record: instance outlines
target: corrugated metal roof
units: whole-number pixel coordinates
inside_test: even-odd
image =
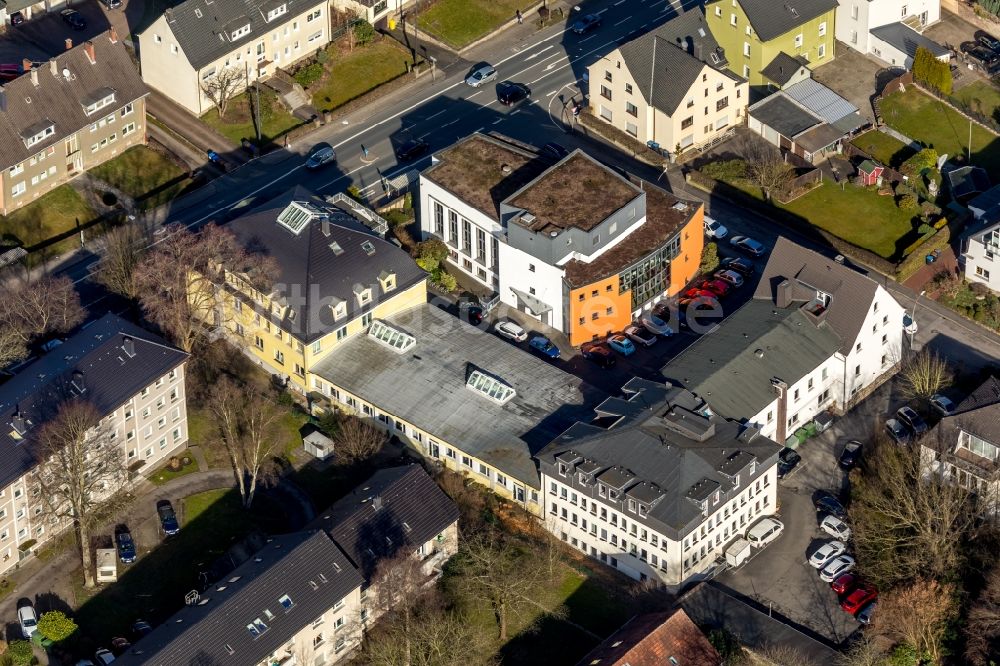
[[[858,108],[829,88],[812,79],[807,79],[790,86],[782,91],[827,122],[832,124],[847,116],[858,112]]]

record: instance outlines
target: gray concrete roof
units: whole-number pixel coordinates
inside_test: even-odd
[[[782,90],[751,106],[748,111],[749,115],[776,131],[786,138],[791,138],[821,123],[821,119],[804,109],[786,96]]]
[[[857,114],[858,108],[829,88],[811,78],[794,84],[783,90],[788,96],[825,121],[832,124],[849,115]]]
[[[782,51],[760,72],[766,78],[779,86],[784,86],[799,70],[804,69],[809,70],[808,62],[790,55]]]
[[[809,21],[837,7],[837,0],[738,0],[753,28],[762,41],[769,41],[784,34]],[[826,28],[831,31],[834,26],[831,25]]]
[[[417,338],[414,348],[399,355],[363,333],[343,343],[312,369],[315,373],[381,409],[481,459],[508,475],[537,489],[539,481],[533,455],[576,420],[590,414],[591,407],[607,396],[585,382],[493,335],[472,326],[426,303],[385,319],[388,324]],[[516,395],[507,404],[499,404],[465,386],[468,373],[475,367],[495,375],[516,389]]]
[[[870,29],[872,35],[885,42],[911,57],[915,57],[918,46],[928,50],[936,57],[951,54],[948,49],[914,30],[901,22],[897,22]]]

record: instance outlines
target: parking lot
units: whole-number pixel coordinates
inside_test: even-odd
[[[143,0],[124,1],[122,8],[110,10],[96,0],[88,0],[72,4],[72,9],[82,14],[87,26],[81,30],[74,30],[62,18],[59,12],[65,7],[55,8],[47,13],[38,13],[32,18],[17,26],[9,26],[6,32],[0,39],[0,63],[19,63],[25,58],[36,62],[45,61],[65,50],[67,38],[75,46],[100,35],[114,25],[120,39],[126,39],[132,31],[130,26],[135,26],[143,14]]]
[[[836,59],[814,69],[813,79],[830,88],[845,98],[858,108],[862,116],[870,121],[875,120],[871,99],[875,93],[877,73],[886,68],[886,65],[851,48],[839,40],[835,45]]]

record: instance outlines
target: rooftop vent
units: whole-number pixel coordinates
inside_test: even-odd
[[[756,348],[753,354],[759,358],[763,358],[764,357],[764,353],[763,349],[759,348]]]
[[[375,496],[372,500],[372,507],[374,511],[379,511],[382,507],[382,501],[380,496]]]
[[[512,171],[511,165],[505,163],[501,165],[500,169],[502,173],[506,174],[510,174]]]
[[[132,337],[126,336],[123,339],[122,348],[124,352],[129,358],[133,358],[136,354],[135,349],[134,340]]]

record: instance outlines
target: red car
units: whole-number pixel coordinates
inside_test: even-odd
[[[870,602],[877,599],[878,593],[875,587],[867,584],[860,584],[846,597],[840,603],[842,609],[847,612],[853,615]]]
[[[683,293],[683,298],[690,299],[705,298],[714,300],[718,298],[717,294],[711,291],[702,288],[694,287]]]
[[[854,573],[844,573],[839,576],[830,584],[833,591],[838,595],[842,595],[850,593],[860,583],[860,579]]]
[[[721,280],[715,279],[706,279],[696,284],[696,287],[700,289],[709,291],[719,297],[727,296],[731,289],[731,285]]]

